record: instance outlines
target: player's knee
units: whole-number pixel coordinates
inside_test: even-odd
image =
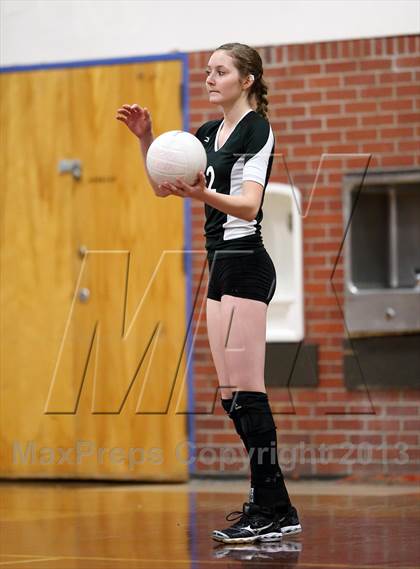
[[[276,426],[272,414],[266,393],[261,392],[243,391],[236,391],[234,394],[230,415],[233,418],[238,418],[243,432],[247,436],[255,436],[269,431],[276,430]]]

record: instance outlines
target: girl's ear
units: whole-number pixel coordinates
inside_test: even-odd
[[[254,80],[255,80],[254,75],[250,74],[244,79],[243,86],[245,89],[249,87],[253,84]]]

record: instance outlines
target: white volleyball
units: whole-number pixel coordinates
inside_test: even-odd
[[[181,179],[188,184],[193,184],[197,177],[199,171],[205,171],[207,163],[207,158],[205,150],[201,142],[193,135],[185,131],[177,130],[173,130],[164,133],[157,137],[150,146],[147,153],[146,162],[146,166],[150,176],[158,185],[165,182],[175,183],[177,178]]]

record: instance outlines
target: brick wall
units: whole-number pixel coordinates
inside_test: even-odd
[[[411,390],[373,391],[371,396],[376,414],[371,414],[372,409],[367,393],[348,392],[343,385],[342,366],[342,344],[345,333],[341,312],[329,279],[344,234],[341,197],[343,172],[365,167],[366,159],[343,157],[325,160],[307,216],[303,221],[304,263],[305,340],[319,345],[319,386],[315,389],[293,389],[269,388],[268,392],[278,429],[279,457],[286,476],[342,476],[409,475],[417,472],[420,455],[420,391]],[[304,212],[307,206],[322,153],[373,153],[370,168],[420,166],[420,36],[403,36],[258,48],[264,63],[264,75],[268,83],[270,120],[276,137],[276,152],[282,152],[292,179],[302,192]],[[194,376],[196,411],[206,412],[195,417],[195,472],[202,474],[248,474],[247,460],[238,436],[220,406],[217,381],[206,334],[205,313],[199,318],[199,306],[205,299],[205,287],[208,277],[207,268],[199,284],[205,256],[197,255],[193,263],[193,294],[199,293],[194,323],[198,326],[194,352]],[[190,53],[190,119],[192,132],[205,121],[221,117],[220,109],[208,103],[204,85],[206,64],[212,52]],[[203,231],[204,217],[203,204],[192,201],[193,249],[204,249]],[[276,157],[270,181],[289,183],[284,163]],[[340,258],[333,282],[341,305],[343,301],[343,266]]]

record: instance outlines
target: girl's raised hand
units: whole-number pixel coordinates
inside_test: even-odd
[[[152,128],[152,123],[150,114],[147,108],[143,108],[136,104],[131,105],[125,104],[120,108],[118,109],[116,119],[124,122],[129,129],[140,139],[145,136],[151,134]]]

